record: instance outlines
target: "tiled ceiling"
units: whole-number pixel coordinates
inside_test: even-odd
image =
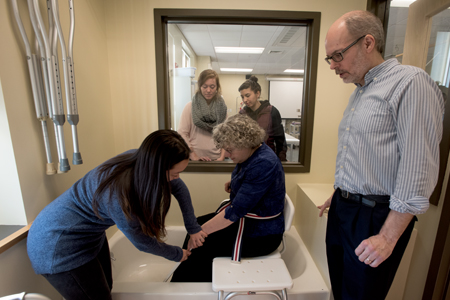
[[[241,74],[243,73],[224,72],[220,72],[220,68],[248,68],[253,69],[252,74],[263,74],[272,75],[285,74],[283,70],[290,69],[304,69],[306,36],[306,27],[302,26],[270,26],[248,25],[220,25],[198,24],[176,24],[193,49],[198,56],[211,56],[212,68],[219,73],[224,74]],[[213,47],[261,47],[265,48],[263,54],[230,54],[216,53]]]

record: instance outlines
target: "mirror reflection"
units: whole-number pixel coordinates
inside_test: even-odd
[[[172,129],[179,131],[194,151],[191,160],[210,161],[228,160],[226,152],[216,149],[209,130],[215,124],[223,122],[225,113],[225,118],[238,113],[247,114],[258,122],[266,131],[266,142],[277,154],[281,161],[298,162],[303,94],[303,76],[305,72],[305,49],[307,38],[307,26],[224,25],[210,24],[185,24],[169,23],[168,27],[167,48],[170,92],[171,122]]]

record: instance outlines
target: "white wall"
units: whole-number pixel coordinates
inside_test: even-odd
[[[0,202],[0,225],[27,225],[27,223],[19,180],[11,138],[10,130],[4,101],[2,86],[0,81],[0,156],[1,160],[0,167],[0,189],[1,193]]]

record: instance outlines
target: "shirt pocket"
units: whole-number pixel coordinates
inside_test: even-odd
[[[395,126],[393,118],[388,106],[387,102],[378,100],[367,100],[362,102],[360,106],[355,113],[353,125],[354,123],[354,129],[360,132],[365,133],[380,133],[382,132],[387,133],[395,131]]]

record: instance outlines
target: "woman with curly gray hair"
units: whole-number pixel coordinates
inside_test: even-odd
[[[238,114],[229,118],[223,123],[215,127],[213,131],[213,138],[216,146],[225,150],[227,156],[231,158],[237,165],[231,175],[231,180],[225,183],[225,191],[230,193],[230,200],[225,206],[221,206],[216,212],[197,218],[198,223],[202,225],[202,229],[208,236],[201,247],[196,248],[187,236],[183,249],[192,249],[192,253],[188,260],[182,262],[173,275],[172,282],[212,282],[212,261],[215,257],[228,256],[237,261],[242,257],[251,257],[267,255],[274,251],[280,244],[284,230],[284,220],[283,213],[285,193],[285,180],[283,167],[276,154],[264,142],[265,131],[259,127],[258,123],[247,116]],[[236,238],[242,236],[242,240]]]

